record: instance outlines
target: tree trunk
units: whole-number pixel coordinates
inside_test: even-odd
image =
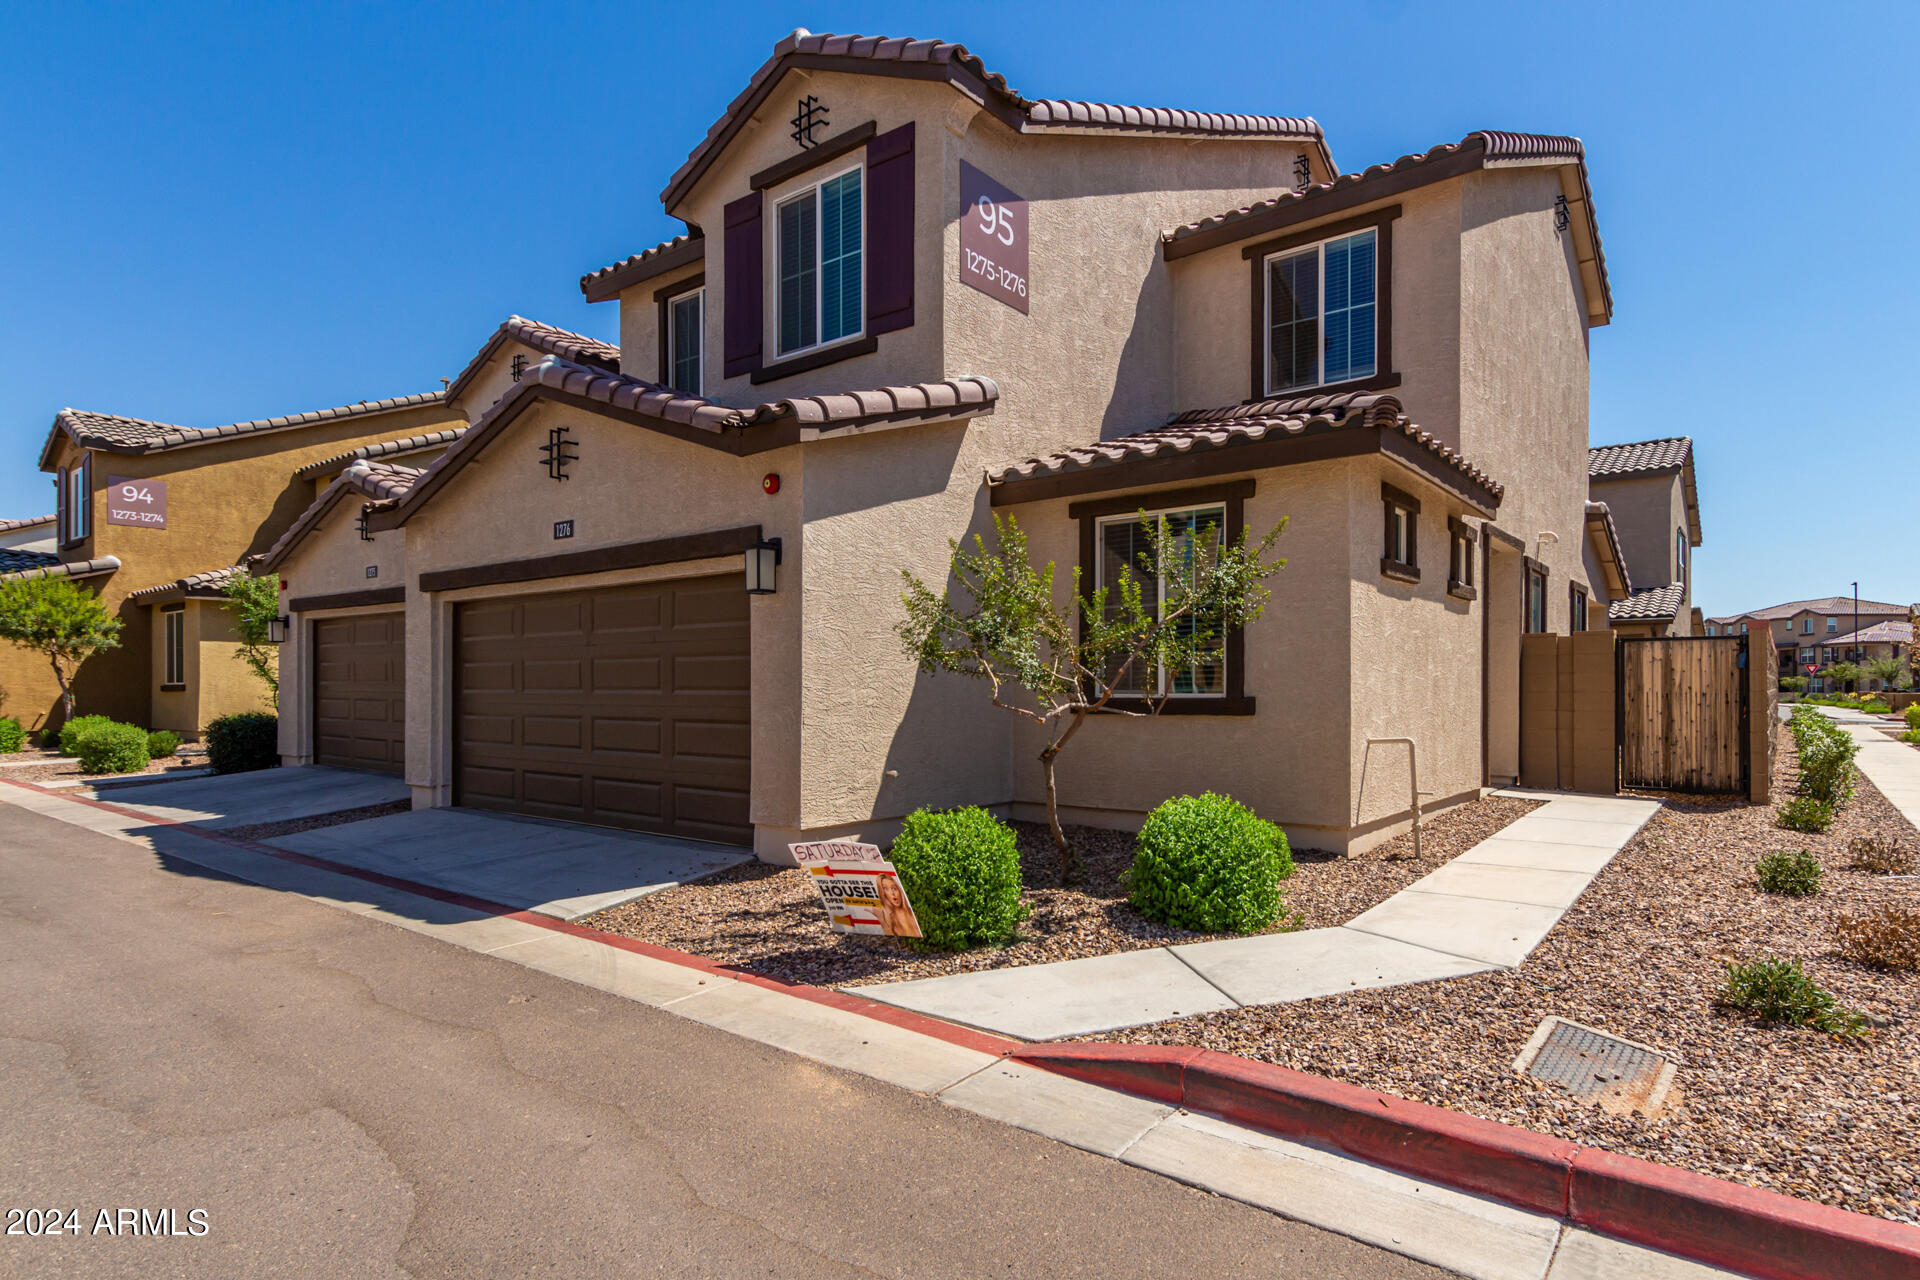
[[[58,661],[54,660],[51,664],[61,692],[63,715],[63,724],[74,717],[75,700],[67,678]]]
[[[1047,747],[1040,755],[1044,775],[1047,816],[1050,832],[1060,863],[1062,885],[1074,883],[1078,877],[1077,862],[1059,821],[1055,772],[1055,761],[1060,747],[1056,744]]]

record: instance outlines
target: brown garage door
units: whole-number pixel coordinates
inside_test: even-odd
[[[749,844],[749,661],[748,598],[737,575],[461,604],[456,618],[456,804],[738,844]]]
[[[404,614],[397,612],[318,619],[313,625],[315,660],[315,762],[340,767],[400,773],[404,766],[405,680]]]

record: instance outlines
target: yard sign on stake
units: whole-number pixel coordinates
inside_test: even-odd
[[[896,870],[876,845],[842,841],[793,843],[788,846],[798,864],[807,871],[836,932],[917,938],[923,936]]]

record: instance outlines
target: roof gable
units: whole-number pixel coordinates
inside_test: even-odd
[[[1697,547],[1704,541],[1693,457],[1693,445],[1690,437],[1671,437],[1645,441],[1590,447],[1588,461],[1589,484],[1672,475],[1678,475],[1682,485],[1690,545]]]
[[[63,434],[81,448],[138,455],[218,442],[232,438],[302,428],[347,419],[405,410],[445,402],[445,393],[436,391],[270,418],[206,428],[193,428],[124,416],[64,408],[57,414],[41,453],[40,470],[52,470],[55,447]]]
[[[320,528],[328,514],[342,501],[357,496],[368,500],[367,505],[395,501],[404,496],[424,474],[424,470],[393,463],[358,460],[344,470],[314,500],[267,551],[251,558],[249,562],[254,571],[263,573],[277,569],[303,541]]]
[[[449,403],[456,401],[476,380],[488,365],[511,343],[518,343],[544,355],[554,355],[578,364],[614,371],[619,370],[620,352],[618,347],[583,335],[513,314],[500,325],[458,375],[451,381],[444,394]]]

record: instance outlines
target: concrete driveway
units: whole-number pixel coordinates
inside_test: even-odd
[[[271,838],[267,844],[566,920],[571,920],[751,859],[748,850],[665,837],[458,809],[440,808],[414,811]]]
[[[404,800],[411,794],[406,782],[395,776],[312,766],[302,766],[143,784],[137,787],[99,788],[95,793],[117,806],[163,820],[216,829],[285,821]]]

